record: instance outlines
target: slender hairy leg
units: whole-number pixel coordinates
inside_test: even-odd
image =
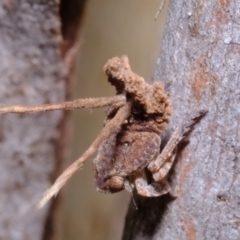
[[[170,189],[167,180],[163,179],[162,181],[158,182],[154,182],[150,184],[148,184],[145,172],[143,169],[141,172],[136,173],[135,178],[135,183],[136,189],[139,195],[146,197],[155,197],[160,196],[169,192]]]
[[[71,101],[65,102],[57,104],[48,104],[36,106],[6,106],[0,105],[0,112],[5,113],[30,113],[41,112],[59,110],[70,110],[82,108],[98,108],[112,105],[121,107],[126,101],[126,99],[124,95],[117,95],[112,97],[94,98],[78,99]]]
[[[92,155],[98,148],[102,142],[112,134],[119,132],[121,130],[121,126],[124,121],[129,115],[131,111],[132,104],[131,102],[127,102],[124,106],[119,109],[115,117],[107,123],[98,136],[88,149],[84,152],[82,156],[66,169],[55,182],[45,193],[38,205],[38,209],[39,208],[43,207],[48,200],[52,197],[58,193],[58,192],[71,176],[82,166],[86,159]]]
[[[158,171],[152,174],[153,178],[156,182],[162,181],[166,175],[167,175],[171,168],[173,164],[176,157],[177,147],[173,150],[173,151],[172,155],[165,161]]]
[[[165,176],[168,172],[172,165],[174,160],[175,149],[179,142],[186,137],[187,133],[191,130],[192,126],[196,123],[198,119],[206,114],[208,112],[205,110],[196,110],[191,113],[184,118],[182,123],[174,132],[172,136],[165,147],[156,160],[152,161],[148,166],[148,168],[153,174],[155,181],[157,181],[161,180],[162,176]],[[168,161],[169,159],[169,161],[166,166],[162,168],[162,166]],[[161,172],[158,174],[159,170]]]
[[[157,12],[155,16],[154,20],[157,20],[158,16],[162,10],[166,1],[167,0],[162,0]]]

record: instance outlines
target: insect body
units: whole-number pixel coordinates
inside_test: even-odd
[[[148,163],[155,159],[159,153],[161,139],[160,138],[161,133],[167,125],[172,111],[172,106],[170,98],[165,92],[160,82],[153,85],[146,83],[143,78],[132,72],[130,66],[126,57],[110,59],[104,68],[108,76],[108,80],[115,86],[118,94],[124,94],[128,101],[132,103],[131,112],[122,125],[121,130],[117,133],[112,135],[102,143],[98,151],[98,155],[94,161],[95,176],[97,189],[104,192],[114,192],[119,191],[125,188],[128,190],[135,186],[135,181],[144,170]],[[107,116],[107,121],[112,118],[116,109],[112,108]]]
[[[159,135],[154,132],[144,131],[141,132],[137,131],[131,131],[123,129],[120,133],[111,136],[103,142],[98,151],[98,155],[94,161],[94,168],[95,172],[96,186],[99,191],[108,192],[115,192],[124,189],[124,184],[126,184],[126,181],[129,182],[131,178],[134,178],[134,173],[142,171],[148,164],[152,160],[158,155],[160,147],[160,139]]]
[[[39,205],[41,208],[51,197],[55,195],[71,176],[83,165],[84,161],[98,149],[98,154],[94,161],[94,169],[95,181],[97,190],[107,193],[113,193],[125,189],[131,192],[134,187],[140,195],[150,197],[163,195],[169,191],[169,186],[165,177],[169,171],[174,161],[177,144],[184,138],[198,118],[205,114],[206,110],[201,110],[195,111],[185,118],[173,134],[169,141],[161,153],[159,152],[161,140],[161,134],[168,124],[172,111],[172,105],[170,97],[166,94],[161,83],[157,82],[152,85],[146,83],[144,79],[131,70],[127,56],[111,58],[103,68],[108,77],[108,81],[115,86],[117,93],[115,97],[92,99],[80,99],[60,104],[52,105],[44,105],[33,107],[23,107],[19,106],[1,107],[0,112],[11,112],[20,113],[35,112],[64,109],[89,108],[94,108],[108,106],[107,116],[105,121],[105,125],[97,138],[82,156],[66,169],[49,190],[45,194]],[[145,172],[146,168],[151,172],[154,180],[150,184],[147,180]]]
[[[175,157],[175,150],[177,145],[184,137],[198,117],[202,116],[207,111],[196,111],[185,118],[183,122],[175,132],[163,152],[159,153],[161,141],[161,134],[168,124],[172,111],[172,105],[171,100],[164,90],[162,84],[158,82],[151,85],[145,82],[143,78],[132,72],[127,57],[115,58],[108,61],[104,68],[105,72],[107,73],[109,82],[115,86],[118,94],[124,94],[128,101],[132,103],[131,110],[123,124],[120,131],[112,135],[103,142],[99,148],[98,155],[94,161],[94,167],[97,190],[109,193],[120,191],[124,188],[130,192],[135,186],[139,194],[148,197],[159,196],[169,191],[169,187],[165,177],[172,165]],[[144,171],[149,164],[149,170],[153,172],[156,182],[149,184]],[[117,110],[113,107],[107,116],[107,121],[112,118]]]

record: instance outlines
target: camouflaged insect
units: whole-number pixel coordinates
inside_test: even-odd
[[[136,188],[137,193],[146,197],[152,197],[161,195],[169,192],[169,185],[166,178],[167,174],[172,166],[175,158],[177,145],[188,133],[199,117],[203,116],[207,112],[204,110],[196,110],[186,116],[178,127],[174,132],[161,153],[160,151],[161,135],[168,124],[172,113],[172,103],[170,98],[164,90],[162,83],[156,82],[152,85],[148,84],[144,79],[132,71],[127,56],[111,58],[103,68],[108,77],[108,81],[115,86],[117,92],[116,96],[107,98],[97,98],[79,99],[69,102],[57,104],[28,107],[16,106],[4,106],[0,107],[0,112],[26,113],[58,110],[62,109],[67,110],[83,108],[96,108],[108,106],[106,119],[102,130],[90,147],[85,151],[81,157],[68,167],[45,194],[38,207],[41,207],[53,196],[57,194],[60,189],[73,174],[82,166],[86,159],[90,156],[98,149],[98,153],[93,163],[95,180],[97,190],[106,193],[114,193],[125,189],[131,192]],[[146,171],[152,172],[152,180],[149,182],[146,176]]]

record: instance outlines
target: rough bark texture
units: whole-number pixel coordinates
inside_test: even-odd
[[[60,169],[64,155],[66,117],[60,112],[42,114],[22,115],[15,115],[11,114],[1,115],[0,128],[0,166],[0,239],[9,240],[36,240],[57,238],[52,220],[57,213],[55,204],[40,210],[36,210],[36,205],[43,193],[50,185]],[[0,103],[7,104],[30,105],[60,102],[65,100],[67,71],[60,53],[60,45],[62,41],[61,28],[59,14],[59,2],[55,0],[3,0],[0,4],[0,73],[1,77],[0,98]]]
[[[199,123],[191,134],[189,143],[184,146],[179,153],[171,175],[172,192],[177,198],[172,200],[169,195],[153,199],[135,197],[138,210],[131,204],[127,215],[123,239],[127,240],[134,239],[190,240],[201,239],[235,240],[240,239],[240,199],[239,195],[240,181],[240,145],[239,141],[240,133],[240,112],[239,108],[240,96],[239,66],[240,40],[240,0],[213,0],[205,1],[183,0],[171,0],[169,7],[169,11],[161,55],[159,59],[155,78],[165,82],[174,105],[174,111],[171,124],[172,128],[180,122],[185,113],[195,108],[208,108],[210,113]]]

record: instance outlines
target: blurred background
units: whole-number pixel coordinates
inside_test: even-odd
[[[107,60],[115,56],[128,55],[133,70],[147,80],[153,76],[156,65],[158,55],[165,21],[168,2],[167,0],[162,11],[155,22],[154,17],[161,3],[161,0],[153,0],[149,1],[145,0],[88,0],[85,7],[83,20],[79,39],[81,46],[76,65],[74,89],[74,98],[110,96],[115,94],[115,90],[107,81],[102,69]],[[124,218],[132,195],[124,191],[112,195],[99,193],[95,190],[92,166],[92,159],[88,159],[82,170],[78,171],[68,183],[65,189],[63,236],[63,240],[120,240],[124,223]],[[87,110],[74,111],[73,116],[73,127],[72,152],[71,157],[72,161],[76,160],[90,145],[100,131],[103,125],[104,115],[104,109],[94,110],[95,111]]]

